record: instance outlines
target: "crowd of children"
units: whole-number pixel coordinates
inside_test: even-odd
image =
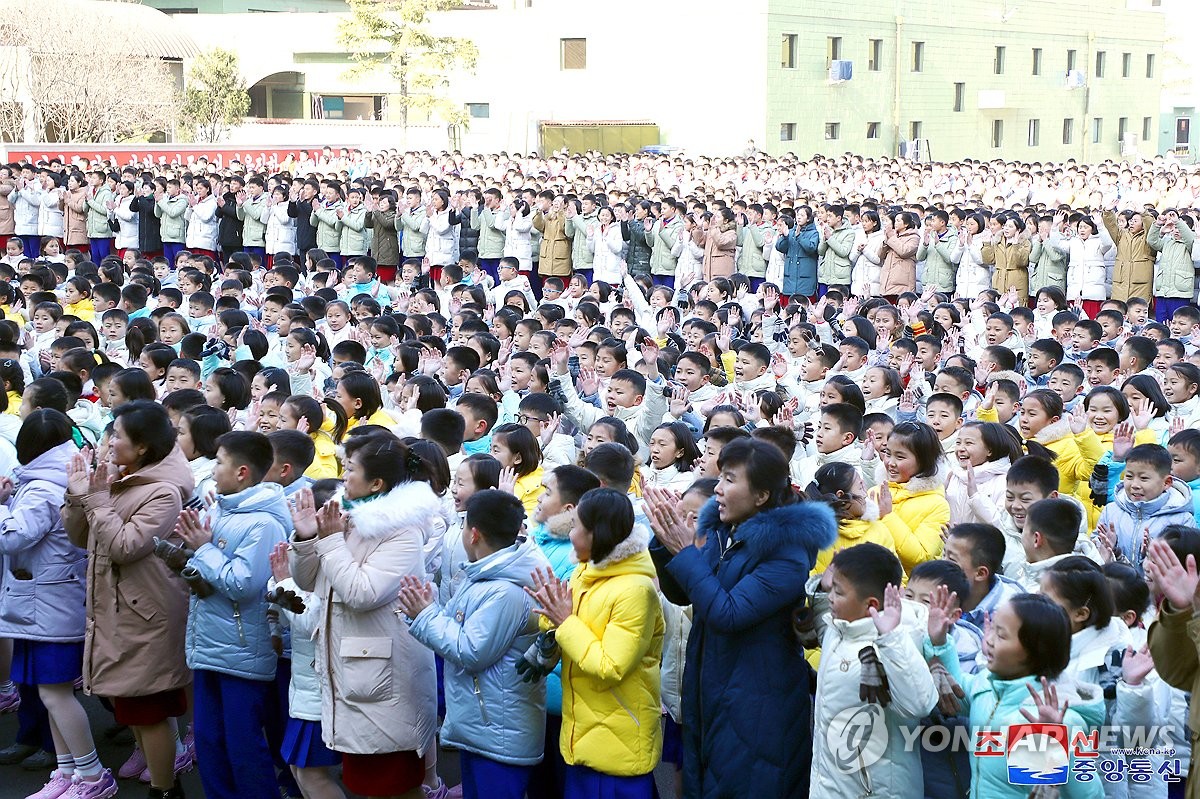
[[[1092,733],[1102,727],[1167,729],[1175,753],[1127,754],[1121,738],[1091,772],[1073,756],[1064,796],[1110,796],[1120,781],[1150,796],[1182,796],[1199,708],[1186,697],[1200,679],[1192,614],[1200,605],[1200,307],[1139,296],[1087,299],[1058,285],[1020,286],[1001,268],[1018,214],[935,210],[923,221],[901,206],[729,203],[704,197],[625,198],[495,185],[451,195],[446,183],[265,175],[143,175],[89,171],[95,204],[115,214],[127,197],[160,246],[109,251],[11,237],[0,279],[0,711],[18,710],[21,730],[0,763],[44,764],[49,781],[29,799],[108,799],[121,779],[148,782],[151,797],[183,797],[177,775],[196,767],[209,799],[360,796],[653,797],[659,764],[670,764],[681,796],[1026,796],[998,760],[904,746],[911,729],[992,729],[1034,720]],[[938,282],[935,250],[924,245],[910,286],[897,277],[901,236],[947,236],[992,222],[1001,229],[983,246],[984,284]],[[99,696],[137,743],[126,764],[101,764],[77,689]],[[846,250],[883,220],[892,254],[864,292]],[[887,730],[886,747],[848,758],[840,734],[864,713]],[[1070,252],[1099,226],[1087,214],[1048,230],[1046,246]],[[458,752],[461,787],[439,777],[438,750]],[[221,230],[197,246],[201,225]]]

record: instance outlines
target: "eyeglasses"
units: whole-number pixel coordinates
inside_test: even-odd
[[[516,417],[517,424],[525,425],[532,421],[537,421],[543,423],[547,422],[548,420],[522,413],[518,413]]]

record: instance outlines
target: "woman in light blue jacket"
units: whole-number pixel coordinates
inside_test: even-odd
[[[534,766],[543,758],[545,721],[545,686],[540,680],[527,682],[518,679],[517,665],[538,634],[538,624],[530,614],[534,603],[524,588],[534,588],[531,574],[549,569],[549,563],[533,541],[517,542],[525,516],[521,502],[512,494],[489,488],[468,499],[462,542],[471,562],[465,567],[465,583],[442,609],[434,601],[434,590],[415,578],[407,579],[400,593],[400,607],[411,620],[410,634],[445,659],[446,718],[441,733],[442,743],[461,750],[464,799],[488,796],[497,799],[520,799],[525,795]]]
[[[0,594],[0,636],[14,639],[13,681],[36,687],[48,711],[58,764],[46,787],[66,792],[75,780],[100,783],[94,795],[113,796],[118,788],[114,777],[99,761],[85,711],[74,694],[74,682],[82,676],[85,624],[85,587],[87,552],[69,542],[60,515],[67,484],[67,465],[78,450],[72,439],[73,424],[59,410],[41,409],[26,416],[15,444],[20,465],[13,479],[0,476],[0,553],[3,557],[4,590]]]

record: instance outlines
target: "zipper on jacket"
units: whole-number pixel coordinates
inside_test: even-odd
[[[483,698],[480,682],[480,678],[476,675],[473,679],[473,691],[479,705],[482,721],[485,726],[489,726],[489,722],[486,707]]]
[[[640,721],[629,706],[625,703],[615,689],[609,689],[609,691],[617,702],[626,712],[637,726],[640,728]]]
[[[237,628],[240,643],[244,646],[247,642],[245,637],[239,603],[235,601],[233,604],[233,615]]]

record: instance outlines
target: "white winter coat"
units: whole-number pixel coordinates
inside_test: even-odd
[[[982,523],[1000,526],[1000,521],[1005,514],[1004,505],[1007,472],[1011,465],[1009,458],[1005,457],[995,461],[986,462],[974,469],[977,491],[973,497],[968,497],[966,471],[959,466],[957,459],[952,462],[946,490],[946,497],[951,509],[951,524],[970,523]]]
[[[454,227],[450,225],[449,210],[434,214],[429,219],[429,231],[426,238],[426,256],[432,266],[443,266],[455,263],[457,259],[457,252],[456,237]]]
[[[594,226],[588,238],[588,247],[593,255],[592,267],[594,280],[601,280],[614,286],[621,282],[622,252],[624,245],[620,224],[612,223],[605,228],[599,225]]]
[[[414,639],[396,616],[398,590],[404,576],[426,577],[423,550],[425,525],[441,514],[441,501],[427,484],[407,481],[380,498],[350,510],[351,532],[302,541],[291,541],[291,566],[296,585],[320,595],[327,604],[316,649],[316,670],[322,684],[322,729],[325,745],[340,752],[363,754],[414,751],[423,756],[433,744],[436,728],[436,680],[433,653]]]
[[[852,267],[852,294],[859,297],[868,297],[879,296],[882,265],[881,247],[884,242],[884,234],[881,229],[869,234],[865,234],[862,241],[864,248]]]
[[[991,269],[982,259],[982,240],[977,237],[966,247],[957,241],[951,253],[951,261],[958,264],[956,275],[956,288],[959,296],[973,298],[983,291],[992,288]]]
[[[267,253],[272,254],[283,252],[297,254],[297,232],[296,219],[288,214],[288,203],[277,203],[269,209],[267,216],[267,225],[265,242]]]
[[[48,192],[40,192],[40,204],[38,208],[38,236],[49,236],[62,239],[64,235],[64,217],[62,193],[62,189],[55,189]]]
[[[119,250],[139,247],[140,237],[140,215],[130,208],[134,197],[130,196],[119,199],[112,213],[119,222],[120,230],[115,233],[114,240],[114,247]]]
[[[520,271],[527,272],[532,269],[532,215],[515,214],[509,218],[506,228],[506,238],[503,252],[505,257],[516,257],[520,263]]]
[[[1051,246],[1069,257],[1067,280],[1067,299],[1104,300],[1108,298],[1111,289],[1105,257],[1112,245],[1105,234],[1094,235],[1085,240],[1078,238],[1064,240],[1057,231],[1049,239]]]
[[[209,251],[216,251],[218,244],[219,221],[216,215],[217,207],[215,198],[210,196],[187,209],[188,225],[185,238],[185,244],[188,249],[199,249]]]

